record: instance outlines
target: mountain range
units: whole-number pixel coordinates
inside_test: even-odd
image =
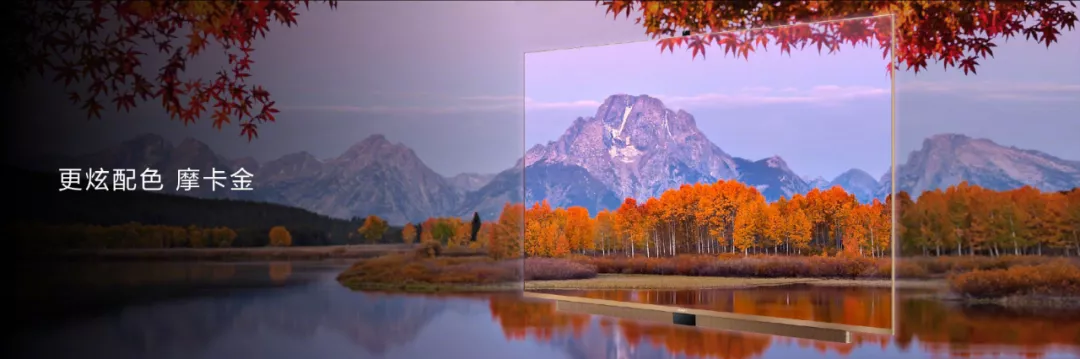
[[[496,174],[460,174],[449,178],[433,171],[408,147],[377,134],[361,140],[336,157],[322,160],[306,152],[292,153],[262,164],[250,158],[226,159],[203,143],[189,137],[175,146],[157,134],[142,135],[112,147],[78,157],[52,157],[33,161],[35,168],[52,172],[61,167],[156,168],[167,178],[181,168],[197,168],[207,174],[211,168],[233,172],[242,167],[253,174],[256,191],[211,191],[206,187],[183,193],[167,186],[167,191],[198,196],[266,201],[298,207],[331,216],[345,218],[376,214],[395,224],[420,221],[432,216],[471,216],[475,210],[484,218],[495,218],[507,201],[548,199],[552,206],[585,206],[592,214],[603,208],[615,209],[625,197],[648,198],[687,183],[735,179],[756,187],[768,200],[840,185],[864,202],[883,198],[891,192],[891,173],[876,178],[863,170],[852,168],[831,180],[804,177],[794,173],[780,156],[754,160],[729,155],[699,130],[691,113],[669,109],[658,99],[645,95],[635,96],[620,94],[608,97],[591,117],[578,117],[559,139],[530,148],[515,166]],[[898,189],[914,193],[950,186],[963,180],[1000,191],[1028,184],[1050,192],[1080,187],[1080,162],[1062,159],[1042,152],[999,145],[990,140],[955,134],[941,134],[929,137],[898,168]]]

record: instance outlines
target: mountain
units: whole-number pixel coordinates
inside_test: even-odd
[[[476,191],[492,181],[497,174],[462,173],[448,178],[449,183],[456,188],[457,188],[464,192],[469,192]]]
[[[857,169],[851,169],[841,174],[829,183],[827,187],[839,186],[851,193],[862,203],[870,203],[874,198],[883,199],[876,196],[877,192],[880,188],[881,184],[869,174],[864,171]]]
[[[739,171],[738,181],[757,188],[768,201],[778,200],[782,196],[790,199],[794,194],[806,194],[812,187],[790,169],[784,160],[777,156],[773,156],[759,161],[752,161],[740,158],[735,158],[735,162]]]
[[[541,163],[581,167],[614,191],[618,196],[642,199],[657,195],[663,191],[687,183],[737,177],[738,173],[734,159],[710,141],[697,127],[694,117],[685,111],[674,111],[665,107],[660,100],[645,95],[635,96],[622,94],[608,97],[592,117],[578,118],[560,138],[545,145],[535,147],[525,154],[525,166]]]
[[[202,188],[179,194],[273,202],[343,219],[375,214],[396,225],[420,221],[433,216],[471,216],[476,211],[485,219],[495,219],[507,202],[547,200],[553,206],[584,206],[594,213],[601,209],[614,209],[628,196],[639,200],[660,195],[664,191],[688,183],[735,179],[756,187],[769,200],[839,185],[864,202],[887,197],[891,187],[890,172],[877,180],[862,170],[852,168],[829,182],[819,177],[808,179],[794,172],[780,156],[754,160],[729,155],[697,128],[695,117],[684,111],[667,109],[658,98],[620,94],[608,97],[590,117],[578,117],[558,139],[531,147],[514,167],[495,174],[461,174],[447,178],[431,170],[410,148],[377,135],[365,138],[336,157],[320,159],[307,152],[296,152],[262,164],[252,158],[224,159],[203,143],[189,138],[174,146],[159,135],[147,134],[82,157],[45,156],[34,158],[28,167],[52,172],[59,168],[158,168],[169,192],[176,193],[176,170],[186,168],[200,169],[205,177],[212,168],[232,173],[241,168],[254,174],[252,192],[209,190],[205,181]],[[1002,146],[991,141],[954,134],[933,135],[898,168],[899,189],[915,193],[953,185],[962,181],[998,190],[1030,185],[1045,190],[1064,190],[1080,186],[1080,162],[1061,159],[1041,152]]]
[[[564,206],[570,203],[585,202],[593,213],[606,203],[622,201],[600,198],[585,200],[561,193],[572,187],[584,192],[596,192],[607,198],[608,193],[600,191],[594,180],[610,189],[615,198],[635,198],[640,200],[658,196],[664,191],[688,183],[702,182],[709,183],[724,179],[738,179],[755,186],[770,200],[796,193],[804,193],[811,188],[778,157],[754,161],[731,156],[711,141],[697,127],[695,118],[687,112],[668,109],[660,100],[646,95],[634,96],[620,94],[608,97],[591,117],[579,117],[557,140],[532,147],[518,166],[524,165],[531,198],[546,198],[554,206]],[[509,188],[490,186],[470,195],[474,199],[465,206],[486,201],[480,198],[521,198],[506,192]],[[561,195],[543,197],[538,194],[553,191]],[[540,170],[544,175],[535,177],[529,174]],[[580,178],[584,183],[559,182],[565,180],[575,181]],[[605,205],[610,209],[618,206]]]
[[[1042,152],[1004,146],[987,139],[975,138],[958,134],[938,134],[925,139],[920,149],[912,152],[907,159],[897,170],[897,189],[916,195],[925,191],[951,186],[963,181],[995,190],[1006,190],[1027,185],[1046,191],[1060,191],[1080,187],[1080,161],[1065,160]],[[883,197],[891,191],[891,174],[887,172],[877,192],[879,197]]]
[[[463,204],[456,213],[462,216],[468,216],[475,211],[483,218],[497,218],[506,202],[521,202],[532,203],[546,199],[552,207],[580,206],[589,209],[590,213],[596,213],[602,209],[614,209],[621,204],[622,198],[582,167],[564,164],[543,162],[534,164],[526,169],[523,176],[520,166],[500,173],[487,185],[475,192],[468,194]],[[525,194],[521,193],[524,185]]]
[[[524,167],[527,200],[547,199],[552,206],[564,206],[576,203],[583,205],[593,213],[602,208],[614,209],[626,197],[645,199],[685,183],[711,182],[721,178],[735,178],[737,174],[735,159],[708,140],[697,127],[693,116],[684,111],[674,111],[665,107],[660,100],[645,95],[635,96],[621,94],[608,97],[591,117],[579,117],[557,140],[532,147],[513,169],[502,172],[498,177],[522,177],[520,168]],[[470,206],[497,201],[502,198],[522,198],[519,185],[495,185],[497,180],[469,196],[461,212],[465,213]]]
[[[827,189],[830,185],[830,181],[826,180],[824,177],[818,176],[812,178],[808,176],[804,176],[803,179],[804,182],[813,189],[814,188],[821,190]]]
[[[261,164],[251,158],[228,160],[214,153],[205,143],[189,138],[174,146],[158,134],[145,134],[109,148],[76,158],[50,157],[48,163],[61,165],[52,169],[69,167],[113,169],[117,168],[158,169],[166,192],[203,197],[255,200],[288,205],[339,218],[363,217],[372,214],[379,215],[394,224],[423,220],[433,215],[448,213],[458,207],[464,194],[448,180],[427,167],[412,150],[403,145],[390,143],[384,136],[374,135],[355,144],[338,157],[322,161],[307,152],[298,152]],[[185,168],[199,169],[202,178],[209,176],[211,169],[224,170],[227,176],[242,168],[253,174],[251,191],[209,190],[210,183],[201,180],[200,188],[185,192],[176,190],[177,170]],[[232,186],[227,179],[224,185]]]
[[[463,196],[449,181],[425,165],[411,149],[399,143],[391,143],[383,135],[373,135],[352,146],[339,156],[325,161],[303,152],[285,156],[262,165],[257,175],[261,182],[261,191],[269,201],[301,207],[332,216],[345,218],[375,214],[394,224],[421,221],[433,215],[454,210]]]

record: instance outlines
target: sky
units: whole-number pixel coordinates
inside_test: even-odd
[[[200,139],[226,158],[252,156],[262,162],[304,150],[322,159],[336,156],[376,132],[412,148],[429,167],[448,177],[462,172],[493,173],[512,167],[527,145],[555,139],[575,117],[595,115],[597,102],[614,93],[658,95],[667,106],[691,111],[705,135],[730,154],[753,160],[779,154],[800,175],[832,177],[853,166],[879,177],[888,166],[887,123],[888,84],[879,50],[845,48],[838,54],[794,53],[790,58],[772,50],[752,56],[750,62],[715,55],[691,61],[686,53],[663,54],[632,19],[614,19],[591,2],[340,2],[336,11],[317,4],[299,14],[297,27],[277,27],[255,45],[254,81],[268,88],[281,110],[277,122],[260,127],[260,138],[248,143],[235,126],[216,131],[207,121],[186,125],[168,119],[156,103],[145,103],[130,113],[106,113],[104,120],[86,120],[76,106],[38,109],[48,120],[29,124],[40,130],[77,135],[106,126],[108,134],[79,139],[77,148],[63,136],[44,137],[33,146],[63,153],[87,153],[151,131],[177,143],[188,136]],[[932,65],[928,72],[898,74],[897,137],[901,161],[929,135],[948,132],[988,138],[1004,145],[1043,151],[1067,159],[1080,160],[1080,148],[1073,139],[1080,130],[1080,70],[1070,64],[1080,63],[1080,36],[1071,30],[1050,48],[1016,39],[998,45],[993,59],[983,60],[976,76]],[[221,64],[221,57],[210,53],[188,64],[191,73],[208,73]],[[63,104],[63,94],[39,83],[30,87]],[[539,51],[635,41],[642,43],[533,54]],[[524,134],[522,96],[529,96],[529,134]],[[587,51],[621,60],[602,64]]]
[[[709,139],[731,155],[756,160],[776,155],[784,159],[796,173],[832,178],[851,168],[859,168],[877,175],[885,173],[891,162],[891,127],[890,80],[884,71],[888,62],[877,47],[846,48],[836,56],[820,56],[815,49],[795,50],[789,57],[776,51],[750,55],[750,60],[725,57],[721,51],[707,52],[708,59],[694,58],[686,51],[660,53],[654,41],[637,42],[552,51],[534,52],[525,54],[526,140],[528,146],[557,138],[577,116],[594,116],[600,101],[613,94],[649,95],[660,99],[672,110],[685,110],[694,116],[698,127]],[[575,115],[563,110],[556,104],[582,104]]]

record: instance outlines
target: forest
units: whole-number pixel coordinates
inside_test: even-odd
[[[563,257],[575,255],[659,258],[686,255],[849,255],[874,258],[889,257],[892,250],[892,197],[863,204],[839,186],[769,202],[754,188],[736,181],[687,184],[641,202],[628,197],[620,207],[593,214],[583,207],[554,208],[543,200],[528,207],[520,203],[507,203],[499,217],[489,221],[451,217],[430,218],[422,223],[393,227],[378,217],[339,219],[288,206],[258,202],[200,198],[145,192],[87,192],[58,194],[52,186],[55,178],[47,174],[9,170],[32,196],[14,198],[19,209],[9,220],[27,241],[21,246],[77,248],[251,247],[270,245],[270,229],[278,225],[288,229],[293,246],[435,241],[446,247],[485,248],[493,259],[520,257]],[[964,182],[944,189],[925,192],[915,198],[901,191],[896,197],[898,247],[904,256],[927,256],[1080,255],[1080,189],[1064,192],[1043,192],[1029,186],[999,192]]]
[[[291,234],[291,246],[307,246],[399,242],[401,228],[389,226],[376,218],[339,219],[288,206],[261,202],[199,198],[142,191],[122,192],[57,192],[55,175],[8,168],[14,183],[22,188],[22,194],[13,198],[12,204],[20,209],[8,218],[8,231],[17,233],[20,250],[90,248],[256,247],[270,245],[270,229],[281,225]],[[205,235],[216,230],[229,231],[231,239],[202,240]],[[382,226],[364,225],[373,221]],[[378,231],[366,230],[375,227]]]
[[[526,257],[562,257],[574,254],[599,256],[670,257],[687,254],[718,254],[847,255],[881,258],[892,255],[892,196],[883,202],[861,203],[840,187],[818,190],[769,203],[756,189],[735,181],[721,181],[711,184],[688,184],[641,202],[628,198],[615,210],[606,210],[593,215],[581,207],[553,208],[543,200],[526,209],[522,204],[507,204],[497,222],[484,224],[479,237],[494,257],[506,257],[523,250],[515,245],[521,242]],[[931,256],[1080,255],[1080,189],[1063,192],[1043,192],[1028,186],[1006,191],[994,191],[964,182],[944,189],[924,192],[915,199],[905,192],[896,194],[897,234],[901,255]],[[519,238],[522,212],[525,218],[523,242]]]

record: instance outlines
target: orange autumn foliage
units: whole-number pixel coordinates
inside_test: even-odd
[[[711,184],[687,184],[644,201],[628,198],[617,208],[592,215],[583,207],[553,208],[545,199],[527,208],[520,204],[508,204],[492,232],[502,234],[498,239],[521,244],[527,257],[563,257],[571,254],[670,257],[682,255],[763,254],[848,256],[888,258],[896,247],[907,255],[1037,255],[1049,253],[1080,254],[1080,190],[1065,192],[1041,192],[1029,186],[1007,191],[994,191],[963,182],[943,190],[926,191],[915,201],[904,191],[897,194],[895,204],[898,217],[893,221],[893,197],[862,203],[841,187],[819,189],[769,202],[754,188],[736,181],[719,181]],[[895,244],[892,227],[897,224]]]

